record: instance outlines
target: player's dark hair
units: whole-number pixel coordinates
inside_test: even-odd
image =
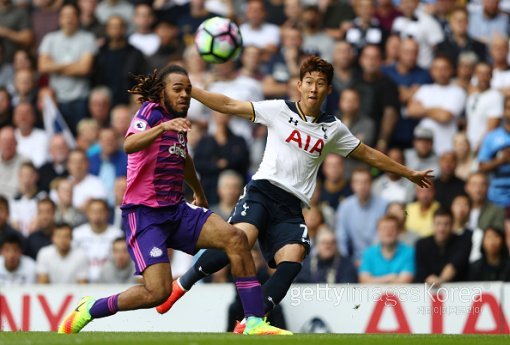
[[[156,69],[151,73],[147,75],[130,75],[135,80],[136,84],[128,92],[132,94],[140,95],[139,102],[142,103],[148,101],[156,103],[160,103],[165,86],[165,80],[168,75],[173,73],[188,76],[187,71],[183,67],[172,64],[159,71]]]
[[[334,69],[332,65],[328,62],[316,56],[311,56],[306,58],[302,64],[300,70],[300,80],[302,80],[307,73],[318,72],[325,74],[327,81],[328,85],[331,85],[332,83]]]

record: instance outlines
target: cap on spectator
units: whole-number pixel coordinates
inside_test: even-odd
[[[431,129],[424,127],[417,126],[414,131],[414,138],[417,139],[433,140],[434,134],[433,136],[433,132]]]

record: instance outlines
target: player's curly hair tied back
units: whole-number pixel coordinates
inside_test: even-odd
[[[160,103],[166,83],[166,77],[170,74],[174,73],[181,74],[188,76],[187,71],[183,67],[176,65],[170,65],[159,71],[156,69],[151,73],[147,75],[139,75],[129,74],[135,80],[135,85],[127,91],[132,94],[140,95],[139,102],[141,103],[149,101],[149,102]]]

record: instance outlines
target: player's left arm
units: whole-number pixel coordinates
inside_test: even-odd
[[[198,178],[193,160],[189,154],[187,154],[186,157],[184,173],[184,178],[187,185],[192,189],[194,193],[194,197],[193,204],[202,207],[208,207],[208,203],[204,192],[201,184]]]
[[[408,179],[422,188],[429,187],[434,176],[432,174],[432,170],[416,171],[410,169],[403,165],[398,163],[382,153],[362,143],[350,154],[350,156],[366,163],[381,170],[397,174]]]

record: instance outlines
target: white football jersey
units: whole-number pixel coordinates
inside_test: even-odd
[[[302,112],[297,102],[290,102],[283,100],[269,100],[271,101],[252,102],[254,114],[253,122],[268,126],[268,133],[267,142],[262,161],[258,170],[253,177],[254,180],[267,180],[282,189],[298,197],[306,206],[310,207],[310,200],[315,189],[318,169],[328,153],[337,153],[346,157],[360,145],[360,140],[355,137],[341,121],[332,115],[322,114],[312,122]]]

